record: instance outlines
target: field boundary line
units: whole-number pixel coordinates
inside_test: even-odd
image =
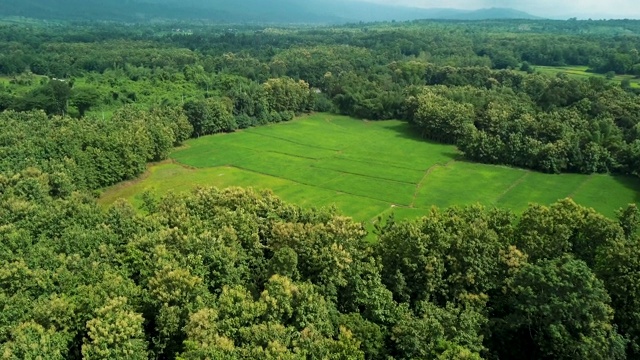
[[[336,177],[332,179],[328,180],[322,182],[317,185],[306,185],[308,186],[312,186],[324,189],[328,189],[322,186],[333,181],[339,179],[343,178],[346,174],[344,173],[338,173],[340,174]]]
[[[383,177],[367,175],[354,172],[347,171],[324,167],[313,165],[308,166],[315,169],[324,170],[329,170],[344,174],[352,175],[376,180],[382,180],[401,184],[414,185],[415,185],[415,183],[406,181],[402,181]]]
[[[387,200],[362,195],[342,190],[338,190],[322,186],[311,184],[305,183],[300,181],[278,176],[257,171],[245,168],[235,165],[228,166],[231,167],[250,172],[279,179],[288,181],[302,185],[306,186],[313,187],[345,194],[362,198],[373,200],[384,203],[390,204],[392,203]],[[321,184],[325,184],[335,179],[332,179]]]
[[[295,158],[317,161],[325,158],[316,158],[305,156],[300,155],[296,155],[284,152],[271,150],[259,150],[251,148],[244,146],[236,146],[236,147],[248,150],[250,150],[256,153],[256,154],[250,156],[254,156],[257,154],[264,153],[271,153],[283,155],[288,156]]]
[[[393,204],[389,207],[391,208],[386,209],[379,213],[375,215],[375,216],[368,220],[368,221],[370,224],[374,224],[379,217],[381,217],[388,212],[388,211],[394,209]]]
[[[416,188],[411,202],[408,207],[411,208],[415,208],[415,202],[417,199],[418,194],[424,182],[429,175],[438,168],[446,168],[456,161],[455,159],[451,159],[443,165],[444,164],[435,164],[430,167],[426,170],[424,175],[420,181],[416,184]]]
[[[253,131],[244,131],[251,134],[252,134],[280,140],[292,143],[298,145],[306,147],[314,148],[331,151],[340,151],[343,149],[338,149],[330,148],[319,146],[306,144],[301,142],[299,142],[286,138],[275,136]]]
[[[524,175],[519,178],[515,181],[506,189],[499,195],[495,198],[494,204],[498,203],[501,200],[511,191],[518,186],[524,182],[524,181],[531,173],[530,171],[526,171]]]
[[[565,197],[572,198],[584,187],[590,182],[594,180],[595,178],[595,174],[590,174],[587,179],[586,179],[579,184],[573,191]]]
[[[357,158],[351,158],[347,156],[335,156],[331,158],[342,160],[357,162],[359,163],[373,165],[391,167],[404,170],[409,170],[418,172],[422,172],[422,170],[405,166],[399,166],[394,163],[385,161],[369,161],[365,159]]]

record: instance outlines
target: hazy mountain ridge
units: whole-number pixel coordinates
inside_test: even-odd
[[[46,19],[88,20],[145,21],[154,19],[201,20],[224,22],[335,23],[366,21],[378,21],[426,19],[476,20],[489,19],[535,19],[536,17],[518,10],[494,8],[471,11],[443,8],[428,9],[383,5],[360,1],[320,0],[301,1],[297,0],[239,0],[232,2],[224,0],[105,0],[20,0],[22,1],[0,2],[0,16],[19,16]]]
[[[481,9],[469,12],[460,16],[459,19],[464,20],[473,20],[496,19],[541,19],[540,17],[534,16],[528,13],[521,11],[509,8],[489,8],[485,9]]]

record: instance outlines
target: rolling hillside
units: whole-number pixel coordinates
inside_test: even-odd
[[[4,16],[16,16],[45,19],[80,20],[103,20],[133,22],[140,22],[158,19],[179,20],[199,20],[234,23],[259,22],[284,23],[338,23],[364,21],[378,21],[426,19],[476,20],[489,19],[534,19],[534,16],[517,10],[496,8],[467,11],[452,9],[427,9],[375,4],[361,1],[317,0],[302,1],[298,0],[270,0],[267,7],[262,0],[240,0],[232,2],[225,0],[107,0],[103,1],[93,0],[23,0],[21,1],[0,1],[0,14]]]

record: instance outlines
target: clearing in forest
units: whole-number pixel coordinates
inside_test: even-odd
[[[587,66],[539,66],[532,66],[535,70],[541,73],[553,76],[559,73],[563,73],[571,77],[578,79],[587,79],[590,77],[600,77],[607,78],[604,74],[589,72]],[[629,80],[630,87],[635,88],[640,88],[640,80],[635,75],[616,75],[609,80],[619,84],[624,80]]]
[[[235,186],[270,189],[283,200],[306,207],[324,207],[334,205],[345,215],[370,223],[380,215],[385,216],[394,211],[397,219],[416,217],[426,213],[433,206],[446,207],[452,205],[479,204],[508,208],[520,213],[532,201],[546,205],[569,196],[580,204],[591,207],[611,218],[617,209],[637,201],[640,193],[640,180],[632,177],[601,175],[545,174],[519,169],[466,162],[461,159],[455,147],[428,142],[417,137],[407,123],[399,121],[364,121],[342,116],[321,113],[302,117],[290,122],[247,129],[235,133],[210,136],[189,140],[184,147],[174,151],[171,156],[172,161],[151,165],[145,175],[136,181],[120,184],[106,190],[100,200],[105,205],[123,196],[137,205],[141,205],[141,194],[146,191],[159,194],[171,191],[185,191],[200,186],[230,187]]]

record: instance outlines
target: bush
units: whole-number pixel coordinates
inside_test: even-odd
[[[259,123],[255,117],[251,117],[246,114],[243,113],[235,116],[235,121],[239,129],[243,129],[248,128],[254,126],[255,126]]]

